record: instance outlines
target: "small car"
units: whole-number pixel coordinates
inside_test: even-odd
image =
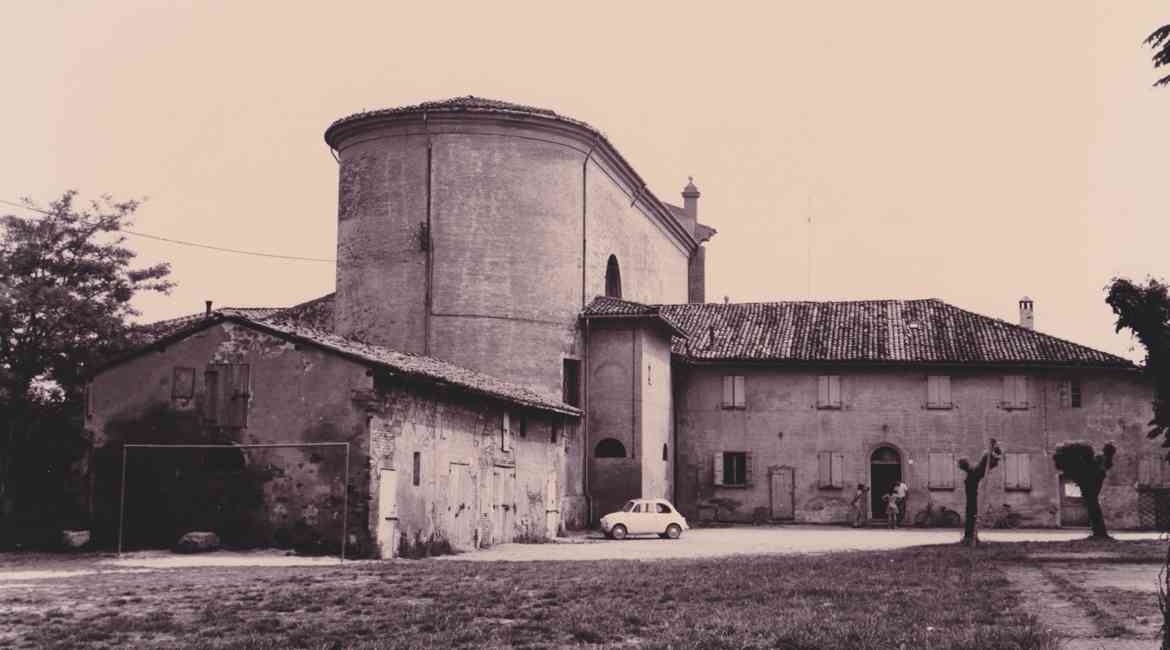
[[[677,511],[671,503],[663,499],[634,499],[627,502],[620,511],[610,513],[601,518],[600,523],[603,532],[612,539],[621,540],[629,535],[646,534],[656,534],[663,538],[678,539],[684,530],[690,529],[686,519]]]

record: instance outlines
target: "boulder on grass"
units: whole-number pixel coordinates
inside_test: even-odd
[[[180,538],[172,550],[177,553],[196,553],[213,551],[218,549],[220,545],[220,541],[217,535],[213,532],[188,532]]]
[[[79,549],[87,545],[91,539],[91,532],[88,530],[63,530],[61,537],[62,545],[67,549]]]

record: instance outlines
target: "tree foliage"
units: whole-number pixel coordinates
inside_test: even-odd
[[[1053,459],[1056,469],[1080,488],[1090,522],[1093,538],[1106,539],[1108,535],[1100,502],[1100,493],[1108,472],[1112,468],[1117,449],[1113,442],[1108,442],[1104,445],[1100,454],[1096,453],[1092,443],[1084,441],[1068,441],[1056,446],[1053,453]]]
[[[1152,57],[1155,69],[1165,66],[1170,66],[1170,24],[1159,27],[1146,38],[1144,42],[1156,51]],[[1170,74],[1160,78],[1154,82],[1153,86],[1163,86],[1170,85]]]
[[[1166,459],[1170,462],[1170,407],[1164,398],[1170,395],[1170,290],[1165,283],[1149,278],[1143,285],[1124,278],[1114,278],[1108,287],[1106,300],[1116,316],[1116,330],[1129,329],[1146,350],[1144,373],[1154,386],[1153,414],[1148,435],[1151,439],[1162,438],[1162,447],[1168,449]]]
[[[64,506],[60,503],[70,462],[84,449],[80,416],[86,374],[100,360],[125,348],[130,318],[137,313],[130,302],[138,292],[168,292],[172,286],[167,263],[137,268],[132,266],[136,254],[126,246],[121,230],[130,225],[138,201],[115,201],[108,197],[82,204],[72,190],[43,208],[25,200],[28,207],[42,214],[36,217],[0,216],[0,519],[20,510],[47,519]]]

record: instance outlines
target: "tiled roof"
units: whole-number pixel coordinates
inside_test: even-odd
[[[696,241],[700,243],[707,241],[718,232],[716,229],[701,223],[696,222],[695,229],[692,234]],[[662,202],[680,222],[684,222],[687,218],[686,213],[684,208],[668,202]]]
[[[581,411],[555,397],[528,387],[501,380],[486,374],[458,366],[435,358],[399,352],[338,335],[287,319],[254,317],[247,313],[263,314],[266,310],[281,314],[284,310],[224,308],[215,312],[210,319],[201,314],[197,317],[185,317],[162,322],[169,325],[182,321],[164,335],[145,341],[128,354],[110,361],[98,368],[98,372],[135,357],[152,348],[154,344],[165,344],[198,331],[208,324],[226,321],[238,323],[349,357],[363,363],[373,364],[409,378],[433,384],[454,386],[471,393],[499,399],[535,409],[575,416],[579,416]],[[297,307],[331,305],[333,293]]]
[[[841,302],[790,302],[723,304],[718,303],[661,305],[661,310],[690,334],[689,340],[674,339],[673,352],[693,361],[842,362],[1073,365],[1105,367],[1134,367],[1125,359],[1003,321],[970,312],[935,299],[919,300],[884,300]]]
[[[284,322],[289,324],[309,327],[324,331],[332,331],[334,323],[334,311],[335,293],[331,293],[315,299],[298,304],[276,312],[262,319],[264,320]]]
[[[487,112],[538,115],[578,125],[596,132],[594,128],[582,121],[558,114],[553,110],[498,100],[467,95],[443,100],[429,101],[413,105],[372,110],[357,113],[335,120],[326,131],[326,139],[328,140],[330,132],[337,127],[352,122],[373,117],[424,112]]]
[[[240,321],[293,338],[297,340],[385,368],[408,377],[434,383],[456,386],[470,392],[500,399],[532,408],[576,416],[581,414],[580,410],[564,403],[556,397],[542,393],[531,388],[504,381],[483,373],[465,368],[431,357],[403,353],[309,327],[296,325],[286,322],[259,321],[236,315],[228,316],[227,320]]]
[[[206,318],[205,311],[193,314],[131,327],[131,339],[136,345],[146,344],[179,331]],[[213,310],[213,314],[224,315],[238,315],[258,320],[268,318],[284,310],[286,308],[274,307],[224,307]]]
[[[663,312],[660,306],[649,305],[603,296],[597,296],[583,311],[582,316],[587,319],[626,318],[647,318],[659,321],[666,325],[676,338],[685,338],[688,334],[675,320]]]

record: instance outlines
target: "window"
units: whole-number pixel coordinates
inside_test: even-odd
[[[668,456],[668,445],[664,443],[662,449],[662,460],[664,461],[668,461],[669,457]]]
[[[927,408],[932,409],[948,409],[952,408],[951,392],[951,382],[949,376],[936,376],[932,375],[927,377]]]
[[[1004,458],[1004,484],[1005,490],[1031,490],[1029,453],[1005,453]]]
[[[672,511],[670,507],[661,503],[656,504],[657,508],[657,512],[661,514],[670,514]]]
[[[205,373],[205,386],[204,397],[202,405],[202,413],[204,421],[210,424],[218,424],[219,420],[219,375],[218,371],[209,369]]]
[[[421,478],[421,452],[413,452],[413,465],[412,484],[419,487]]]
[[[727,409],[742,409],[746,407],[745,396],[745,382],[743,376],[723,376],[723,393],[722,408]]]
[[[626,457],[626,451],[622,442],[612,438],[607,438],[602,440],[595,446],[595,458],[622,458]]]
[[[510,413],[507,411],[502,411],[500,418],[500,438],[501,450],[505,452],[510,451],[512,445],[511,436]]]
[[[580,361],[576,359],[565,358],[563,361],[563,377],[562,386],[564,403],[574,406],[580,406],[581,402],[580,391]]]
[[[527,417],[521,416],[519,420],[519,434],[521,438],[526,438],[527,432],[527,423],[528,425]]]
[[[188,367],[176,367],[173,369],[172,390],[172,399],[189,399],[194,396],[195,380],[195,369]]]
[[[1139,458],[1138,475],[1138,488],[1145,488],[1160,487],[1166,485],[1166,469],[1167,463],[1162,457],[1156,456],[1147,456]]]
[[[1003,399],[1001,403],[1002,407],[1006,409],[1025,409],[1029,408],[1028,395],[1028,386],[1027,377],[1022,375],[1009,375],[1003,377]]]
[[[605,279],[605,295],[608,297],[622,299],[622,289],[620,268],[616,256],[610,254],[607,264]]]
[[[745,452],[717,452],[714,456],[714,484],[718,486],[733,487],[747,487],[751,485],[752,454]]]
[[[955,488],[954,480],[956,463],[953,453],[930,453],[928,460],[928,488],[934,490],[950,490]]]
[[[842,405],[840,385],[840,376],[834,375],[823,375],[818,378],[818,398],[817,407],[823,409],[840,409]]]
[[[558,420],[554,420],[550,425],[550,443],[557,443],[559,439],[559,435],[561,426],[561,422]]]
[[[1061,381],[1059,391],[1060,406],[1063,408],[1081,408],[1082,404],[1082,387],[1080,379],[1073,378]]]
[[[836,452],[818,452],[818,486],[821,488],[840,489],[844,487],[843,454]]]

